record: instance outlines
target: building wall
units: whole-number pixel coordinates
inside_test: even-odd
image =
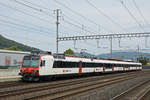
[[[24,55],[31,54],[29,52],[25,52],[15,51],[4,50],[0,50],[0,68],[1,68],[16,67],[21,65],[22,59]]]

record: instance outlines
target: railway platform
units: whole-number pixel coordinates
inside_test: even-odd
[[[0,69],[0,82],[13,81],[21,80],[19,79],[22,77],[18,75],[19,71],[19,69]]]

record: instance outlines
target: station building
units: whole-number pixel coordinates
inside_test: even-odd
[[[4,69],[15,68],[20,67],[20,64],[21,66],[23,56],[28,55],[26,54],[30,54],[30,52],[15,51],[8,50],[4,50],[0,49],[0,69]]]

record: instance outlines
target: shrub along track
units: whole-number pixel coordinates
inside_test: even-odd
[[[94,89],[103,87],[109,85],[124,81],[133,79],[137,77],[150,74],[150,71],[142,71],[140,72],[123,73],[119,74],[113,74],[106,76],[98,76],[85,78],[75,79],[68,80],[62,81],[58,81],[41,85],[42,86],[34,84],[36,85],[34,87],[30,87],[20,88],[12,90],[2,91],[0,93],[0,100],[9,100],[30,99],[36,99],[34,100],[40,99],[44,99],[42,100],[49,99],[55,99],[68,98],[74,96],[83,92],[87,92]]]

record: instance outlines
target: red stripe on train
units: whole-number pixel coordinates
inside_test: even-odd
[[[79,62],[79,74],[82,74],[82,62]]]

